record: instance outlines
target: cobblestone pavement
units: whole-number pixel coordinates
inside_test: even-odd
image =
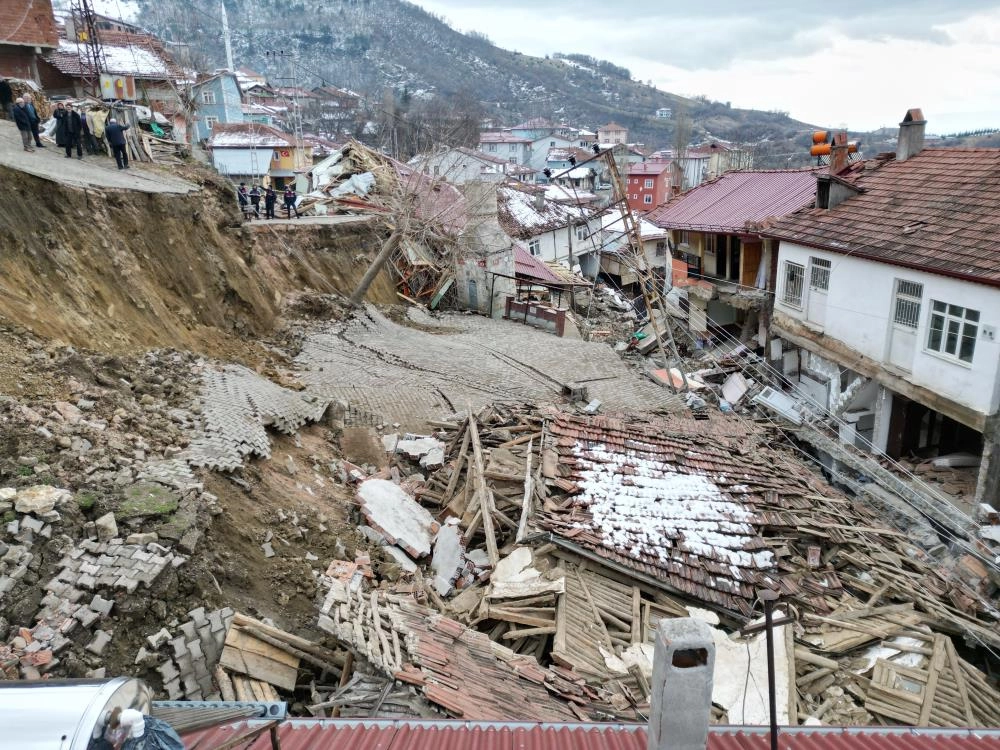
[[[358,424],[399,424],[407,430],[425,429],[424,421],[465,409],[468,403],[477,410],[490,403],[528,401],[558,403],[563,385],[573,382],[587,386],[590,398],[600,400],[605,409],[622,410],[680,409],[680,402],[664,389],[628,368],[608,345],[564,339],[509,321],[498,321],[479,316],[455,314],[436,319],[421,315],[416,322],[439,331],[426,331],[393,322],[369,306],[363,314],[308,337],[296,362],[308,391],[323,400],[343,399],[348,405],[348,422]]]

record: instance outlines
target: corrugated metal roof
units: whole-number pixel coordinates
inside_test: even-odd
[[[563,280],[554,273],[539,259],[533,256],[520,245],[515,245],[515,273],[520,276],[524,276],[545,283],[563,284]]]
[[[747,171],[725,173],[715,180],[698,186],[651,211],[645,218],[661,227],[699,231],[726,231],[735,233],[754,230],[754,226],[786,216],[808,204],[814,199],[817,169],[801,170]]]
[[[644,725],[493,723],[405,720],[289,720],[279,725],[278,732],[282,750],[477,750],[647,750],[647,733]],[[779,747],[784,750],[1000,750],[1000,729],[980,730],[885,728],[783,727],[779,733]],[[768,750],[769,734],[765,727],[717,727],[710,727],[707,750]],[[211,750],[250,731],[263,722],[236,723],[184,735],[186,747]],[[239,745],[247,750],[271,750],[269,734],[265,732],[248,746]]]
[[[874,160],[853,182],[866,192],[848,199],[831,209],[806,208],[778,223],[770,234],[785,240],[896,265],[1000,286],[1000,256],[996,251],[996,238],[1000,230],[1000,148],[954,149],[926,149],[903,162]]]

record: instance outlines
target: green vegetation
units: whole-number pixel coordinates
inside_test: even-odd
[[[127,518],[162,515],[166,515],[175,512],[179,504],[179,499],[176,493],[161,485],[148,482],[139,482],[125,489],[125,497],[119,504],[116,515],[121,518]]]

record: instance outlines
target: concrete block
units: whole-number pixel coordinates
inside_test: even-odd
[[[96,585],[96,580],[93,575],[82,574],[77,578],[76,585],[83,589],[90,590],[92,591]]]
[[[108,616],[113,608],[114,604],[113,600],[109,600],[105,599],[98,594],[96,594],[90,603],[90,608],[104,616]]]
[[[168,699],[174,701],[181,700],[185,697],[184,692],[181,686],[180,679],[177,678],[169,682],[164,683],[164,689],[167,693]]]
[[[176,636],[170,640],[171,646],[173,650],[175,658],[179,659],[188,654],[185,638],[182,636]]]
[[[205,608],[202,606],[187,612],[190,619],[194,622],[195,626],[200,626],[208,622],[207,616]]]
[[[190,641],[197,638],[197,633],[195,624],[191,621],[186,621],[180,625],[180,631],[184,636],[186,641]]]
[[[226,625],[222,622],[221,610],[215,610],[208,613],[208,617],[211,631],[215,632],[226,629]]]
[[[153,650],[157,650],[170,640],[171,634],[164,627],[161,630],[154,634],[147,637],[147,642]]]
[[[87,650],[99,656],[101,655],[111,639],[111,634],[99,629],[95,633],[95,637],[86,647]]]
[[[199,664],[203,664],[204,656],[200,640],[194,639],[187,643],[188,651],[197,670]]]
[[[180,673],[172,661],[168,660],[157,667],[157,670],[160,674],[164,683],[165,684],[179,677]]]
[[[80,622],[83,627],[88,629],[102,616],[88,607],[81,607],[74,615]]]

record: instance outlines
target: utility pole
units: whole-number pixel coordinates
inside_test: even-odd
[[[626,188],[612,149],[601,150],[596,144],[594,149],[606,162],[611,178],[613,189],[611,208],[618,210],[622,218],[630,257],[639,281],[642,295],[658,349],[666,370],[668,383],[674,392],[687,391],[689,386],[672,332],[666,306],[644,255],[640,228],[628,204]],[[654,301],[662,312],[665,331],[673,357],[668,357],[660,331],[660,323],[655,316]],[[674,384],[669,372],[671,362],[676,360],[683,385],[679,390]]]
[[[224,0],[220,0],[221,16],[227,67],[227,71],[234,72],[234,62],[228,16]]]
[[[100,75],[107,68],[102,47],[98,38],[93,8],[90,0],[71,0],[70,8],[75,40],[78,53],[84,93],[92,96],[97,99],[102,99]]]
[[[296,156],[297,161],[304,158],[304,143],[301,119],[301,113],[298,95],[297,79],[295,68],[295,53],[283,50],[272,50],[265,53],[266,57],[276,60],[288,61],[288,75],[277,79],[291,83],[292,95],[292,125],[295,142]],[[297,168],[308,166],[304,163],[296,163]]]

